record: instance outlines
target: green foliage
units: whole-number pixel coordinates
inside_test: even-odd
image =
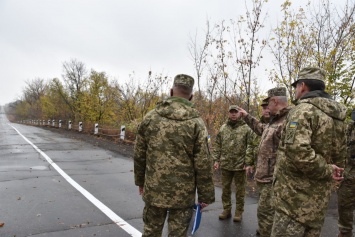
[[[318,0],[319,8],[315,8],[314,5],[308,4],[304,7],[300,8],[296,11],[292,9],[290,1],[285,1],[281,8],[283,15],[283,19],[273,31],[273,36],[269,47],[274,56],[276,67],[270,74],[270,79],[280,85],[287,87],[291,96],[291,100],[293,100],[293,94],[290,84],[297,79],[297,74],[302,67],[309,66],[316,66],[325,69],[328,73],[326,84],[328,92],[337,100],[342,102],[351,109],[354,103],[354,50],[355,28],[354,20],[355,8],[355,3],[348,3],[342,9],[338,9],[328,0]]]

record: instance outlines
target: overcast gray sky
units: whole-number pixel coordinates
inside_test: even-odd
[[[0,96],[0,105],[13,101],[20,97],[26,82],[38,78],[48,79],[56,77],[61,78],[63,62],[76,59],[84,63],[88,69],[93,69],[97,71],[104,71],[111,77],[119,80],[126,80],[130,72],[135,71],[137,75],[146,75],[149,70],[158,73],[162,72],[172,77],[176,74],[183,73],[194,75],[193,64],[187,47],[190,35],[194,35],[196,31],[203,32],[207,18],[213,23],[224,19],[228,20],[244,13],[244,0],[0,0],[0,75],[1,79]],[[279,7],[283,0],[269,0],[266,9],[273,18],[279,13]]]

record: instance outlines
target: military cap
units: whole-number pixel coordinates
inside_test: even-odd
[[[194,80],[191,76],[184,74],[179,74],[175,76],[173,85],[175,86],[176,85],[182,85],[192,89],[194,85]]]
[[[236,105],[232,105],[230,106],[229,107],[229,111],[234,110],[238,111],[238,106]]]
[[[298,77],[296,81],[291,84],[292,88],[296,86],[298,81],[301,80],[305,80],[310,79],[315,80],[319,80],[324,82],[326,75],[326,71],[322,69],[315,67],[308,67],[301,69],[298,75]]]
[[[264,98],[266,99],[263,99],[261,104],[259,105],[262,106],[267,106],[268,104],[268,98]]]
[[[286,92],[286,88],[284,87],[276,87],[271,89],[266,93],[268,93],[268,97],[262,101],[267,103],[268,103],[268,102],[271,97],[278,96],[287,96]]]

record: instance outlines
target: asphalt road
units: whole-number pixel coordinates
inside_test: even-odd
[[[133,180],[133,161],[116,153],[105,150],[85,142],[67,138],[59,134],[36,127],[9,123],[4,114],[0,114],[0,221],[5,223],[4,227],[0,228],[0,237],[44,236],[48,237],[111,236],[125,237],[130,236],[140,236],[143,228],[142,215],[143,203]],[[224,221],[218,221],[218,215],[222,209],[220,188],[216,188],[216,202],[204,210],[200,228],[194,236],[200,237],[255,236],[257,199],[247,196],[242,223],[234,223],[231,219]],[[333,237],[337,235],[336,214],[336,207],[333,201],[326,218],[322,236]],[[163,236],[167,236],[165,228]]]

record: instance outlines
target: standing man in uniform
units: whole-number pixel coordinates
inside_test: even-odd
[[[270,112],[268,108],[268,104],[266,99],[264,99],[260,105],[261,107],[261,113],[260,122],[264,124],[268,124],[270,120]],[[254,178],[253,173],[254,167],[256,166],[258,154],[257,153],[257,147],[254,148],[254,160],[253,162],[249,162],[248,160],[247,169],[247,177],[251,177]],[[260,143],[260,135],[257,135],[255,139],[255,144],[258,144],[255,146],[258,146]],[[257,230],[257,235],[260,235],[258,228]]]
[[[236,191],[236,204],[235,215],[232,220],[235,222],[240,222],[242,218],[242,214],[244,210],[244,204],[246,180],[245,163],[246,159],[253,160],[254,135],[250,128],[245,123],[241,118],[241,114],[238,110],[236,105],[231,105],[229,108],[229,118],[227,122],[222,125],[217,135],[214,147],[213,156],[215,161],[214,166],[215,169],[221,168],[222,180],[222,195],[223,211],[219,216],[220,221],[231,217],[232,202],[231,201],[231,185],[233,180],[234,180]]]
[[[156,108],[151,111],[145,116],[138,129],[134,157],[134,165],[135,183],[139,188],[139,192],[143,197],[145,204],[143,212],[144,232],[142,237],[161,237],[165,220],[168,218],[168,237],[186,237],[187,232],[192,215],[196,192],[198,201],[202,208],[215,201],[213,179],[213,161],[210,155],[207,142],[208,136],[206,127],[198,112],[191,103],[194,80],[191,76],[180,74],[175,77],[173,87],[171,91],[171,97],[157,104]]]
[[[344,180],[342,181],[338,190],[338,208],[339,220],[338,218],[339,233],[338,237],[353,237],[353,223],[354,225],[353,215],[355,208],[355,108],[351,115],[352,121],[349,125],[348,130],[348,157],[344,174]]]
[[[325,91],[325,71],[318,68],[309,67],[303,69],[299,72],[298,79],[292,85],[295,89],[296,106],[290,111],[285,124],[277,153],[277,161],[275,169],[273,185],[273,198],[275,213],[271,237],[316,237],[320,235],[330,197],[333,180],[341,180],[343,169],[333,164],[340,163],[338,159],[343,159],[339,152],[346,149],[346,143],[341,141],[343,134],[335,133],[337,123],[344,121],[347,110],[345,106],[333,100]],[[337,147],[336,151],[333,147]]]
[[[285,120],[287,115],[291,108],[288,104],[286,88],[282,87],[278,87],[268,90],[268,97],[263,101],[268,103],[268,108],[270,115],[269,123],[266,124],[259,121],[244,110],[240,109],[244,120],[257,135],[261,136],[261,138],[257,154],[256,172],[255,173],[254,178],[257,184],[259,193],[259,197],[257,213],[258,221],[258,228],[257,232],[263,237],[269,237],[271,233],[271,229],[273,224],[274,210],[272,203],[272,184],[275,162],[276,164],[276,154]],[[247,166],[246,168],[248,172],[252,172],[252,166]]]

